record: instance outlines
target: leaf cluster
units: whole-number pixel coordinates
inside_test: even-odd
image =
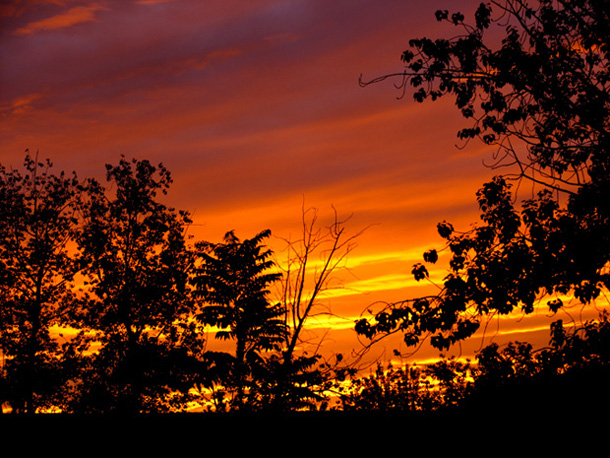
[[[502,347],[494,342],[477,353],[475,362],[464,362],[442,356],[438,362],[423,365],[411,364],[396,367],[390,364],[384,369],[379,363],[374,374],[356,379],[339,393],[342,408],[347,411],[359,410],[370,411],[431,411],[443,409],[458,408],[467,413],[469,409],[498,409],[502,407],[516,409],[554,408],[559,412],[565,411],[565,402],[602,402],[606,399],[604,391],[608,379],[610,358],[608,343],[610,327],[607,314],[601,314],[599,320],[587,322],[581,326],[564,327],[562,320],[556,321],[551,328],[549,347],[534,349],[531,344],[523,342],[510,342]]]
[[[474,334],[487,316],[506,315],[516,311],[527,314],[533,312],[536,304],[545,299],[550,312],[554,313],[564,306],[562,298],[570,294],[584,304],[590,304],[610,287],[610,278],[606,269],[610,246],[602,228],[607,226],[607,219],[588,224],[581,220],[577,214],[561,208],[548,190],[542,190],[536,198],[525,201],[520,211],[515,208],[509,183],[501,177],[497,177],[478,191],[478,198],[482,223],[466,233],[457,233],[448,222],[439,223],[439,232],[446,240],[446,249],[450,253],[449,270],[437,295],[418,298],[389,305],[375,314],[373,322],[363,317],[356,324],[356,332],[370,339],[396,332],[402,332],[407,345],[416,345],[429,335],[433,346],[442,350]],[[426,279],[429,275],[425,264],[417,263],[412,270],[416,280]],[[426,263],[436,262],[435,251],[429,251],[423,255]]]
[[[448,95],[455,97],[456,107],[473,124],[457,133],[464,140],[479,138],[484,144],[497,147],[492,167],[506,167],[509,172],[484,184],[477,194],[481,223],[461,234],[448,222],[439,223],[438,230],[450,255],[449,270],[438,294],[391,304],[375,314],[373,320],[359,319],[355,331],[370,339],[402,331],[406,344],[415,346],[430,335],[432,345],[442,350],[473,334],[487,318],[519,311],[530,314],[538,302],[546,300],[551,313],[563,308],[565,296],[572,295],[583,304],[590,304],[608,289],[610,193],[609,126],[610,119],[609,12],[606,2],[596,0],[552,1],[503,0],[480,4],[470,25],[462,14],[439,11],[435,17],[460,31],[451,39],[412,39],[402,58],[405,65],[401,88],[413,87],[416,102]],[[412,267],[414,278],[420,282],[430,277],[426,265],[438,261],[438,251],[429,249],[424,255],[424,261]],[[531,197],[517,205],[511,182],[515,177],[519,186],[527,179],[534,185]],[[370,82],[377,82],[396,75],[386,75]],[[500,32],[501,41],[491,35]]]
[[[467,23],[462,13],[436,12],[437,21],[450,23],[458,32],[451,38],[422,38],[409,40],[410,49],[401,54],[406,69],[401,73],[385,75],[360,84],[365,85],[391,78],[402,78],[398,86],[403,92],[412,86],[414,100],[420,102],[453,95],[458,111],[473,123],[458,132],[458,138],[467,141],[476,137],[488,145],[497,147],[493,167],[516,166],[518,175],[566,191],[587,181],[599,163],[607,164],[608,128],[610,104],[610,72],[608,64],[610,55],[610,19],[606,2],[598,0],[561,1],[543,0],[530,2],[522,0],[482,2],[474,14],[474,23]],[[499,29],[504,34],[501,43],[492,36]]]

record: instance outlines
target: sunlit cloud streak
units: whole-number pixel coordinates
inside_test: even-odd
[[[97,21],[96,14],[98,11],[107,10],[101,4],[94,4],[89,6],[77,6],[54,16],[30,23],[14,32],[17,35],[26,35],[35,33],[41,31],[48,31],[60,29],[83,23]]]

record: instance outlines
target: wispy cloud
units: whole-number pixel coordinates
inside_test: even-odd
[[[48,31],[66,28],[77,24],[96,21],[96,12],[108,9],[99,4],[94,4],[89,6],[76,6],[62,13],[37,21],[28,24],[15,32],[16,35],[27,35],[42,31]]]
[[[15,99],[11,102],[4,106],[0,106],[0,111],[5,112],[10,112],[14,115],[18,115],[26,113],[31,110],[33,103],[41,97],[41,94],[37,93],[33,93]]]

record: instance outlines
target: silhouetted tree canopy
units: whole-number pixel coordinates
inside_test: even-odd
[[[450,269],[439,294],[388,305],[371,320],[357,321],[356,331],[372,339],[395,332],[402,332],[406,343],[413,346],[429,335],[433,346],[442,349],[475,333],[484,317],[520,310],[529,314],[540,299],[545,298],[552,313],[562,308],[565,296],[572,295],[586,305],[596,300],[609,285],[610,237],[610,67],[610,9],[606,0],[540,1],[505,0],[481,3],[474,16],[474,23],[469,23],[461,13],[436,12],[437,20],[451,24],[459,32],[451,39],[412,39],[402,57],[406,67],[403,72],[383,76],[363,85],[399,76],[403,92],[411,85],[417,102],[448,96],[455,97],[456,107],[471,124],[457,134],[462,140],[478,139],[496,149],[491,166],[506,171],[482,187],[476,195],[481,212],[481,223],[468,232],[459,232],[445,220],[437,228],[451,254]],[[438,252],[430,249],[412,271],[417,281],[428,277],[426,263],[437,262]],[[513,184],[533,183],[537,193],[517,206],[513,192]]]
[[[538,350],[523,342],[512,342],[503,349],[494,343],[477,354],[477,365],[445,358],[433,364],[379,368],[368,377],[358,377],[340,354],[324,360],[317,349],[309,354],[303,332],[331,275],[354,246],[354,237],[346,234],[343,221],[335,219],[326,232],[317,229],[315,215],[309,223],[303,213],[303,239],[288,243],[291,261],[281,269],[272,260],[272,251],[263,244],[270,234],[268,230],[242,241],[229,231],[221,243],[199,242],[189,249],[184,236],[190,217],[163,205],[159,199],[172,182],[166,168],[143,161],[122,159],[117,166],[107,165],[108,190],[95,180],[81,181],[51,172],[51,165],[26,157],[24,173],[0,168],[0,297],[1,405],[16,414],[49,411],[86,414],[174,412],[185,409],[190,401],[202,401],[201,392],[206,390],[214,411],[281,411],[341,409],[347,411],[435,411],[452,407],[481,407],[505,398],[505,407],[543,401],[544,408],[557,406],[556,397],[567,389],[580,390],[583,401],[590,402],[609,377],[608,315],[579,327],[566,328],[560,320],[552,324],[550,346]],[[484,261],[517,284],[480,295],[489,307],[518,307],[526,302],[507,302],[527,273],[528,255],[519,270],[506,267],[490,247],[486,252],[490,257],[459,261],[452,246],[452,276],[437,304],[466,301],[457,285],[466,284],[460,266]],[[487,222],[501,252],[521,237],[514,226],[496,223],[532,211],[526,204],[519,212],[512,207],[500,178],[480,190],[479,201],[497,210]],[[204,338],[209,327],[215,325],[218,337],[234,342],[234,351],[207,351]],[[413,310],[424,315],[416,322],[430,327],[443,325],[443,308],[427,316],[424,299],[413,301]],[[452,243],[476,240],[477,231],[456,237],[450,223],[441,223],[438,231]],[[404,306],[376,316],[384,326],[405,310]],[[322,265],[307,282],[308,261],[322,259]],[[270,300],[271,286],[280,286],[280,301]],[[555,209],[560,205],[549,196],[537,201]],[[432,250],[424,254],[425,262],[437,262],[438,254]],[[551,213],[539,210],[532,219],[539,222]],[[424,278],[427,271],[418,264],[413,273]],[[532,236],[521,244],[532,251]],[[420,338],[407,329],[406,338]],[[595,399],[595,405],[604,405],[604,397]],[[562,304],[550,301],[551,308]]]
[[[193,321],[187,320],[193,311],[188,286],[189,271],[192,265],[192,256],[185,243],[186,227],[190,222],[188,214],[167,207],[158,201],[158,194],[166,192],[171,182],[169,172],[161,165],[155,167],[147,161],[121,159],[117,166],[107,165],[107,180],[111,185],[109,190],[92,180],[89,185],[89,199],[84,211],[85,224],[77,241],[86,267],[84,273],[86,280],[85,300],[75,313],[74,326],[84,331],[83,336],[100,346],[92,356],[91,369],[83,375],[83,393],[76,411],[103,412],[116,411],[129,413],[165,411],[173,404],[175,391],[189,386],[190,382],[185,370],[199,352],[202,344]]]
[[[233,341],[235,346],[234,353],[207,351],[203,357],[211,364],[205,373],[214,375],[201,385],[201,392],[212,391],[211,399],[215,410],[284,411],[317,409],[327,402],[326,388],[338,377],[344,377],[350,370],[346,367],[341,367],[342,355],[335,355],[325,360],[320,353],[321,342],[310,343],[305,335],[308,321],[313,315],[330,312],[321,305],[319,295],[328,288],[328,282],[353,248],[355,235],[346,235],[345,221],[335,219],[327,228],[319,227],[317,209],[303,210],[302,235],[297,241],[286,241],[288,260],[281,266],[272,261],[273,252],[262,243],[272,234],[269,230],[263,231],[251,239],[239,240],[233,231],[227,232],[222,243],[198,242],[195,247],[198,259],[192,282],[195,287],[194,295],[201,301],[201,309],[196,318],[204,325],[215,326],[216,338]],[[279,298],[275,303],[271,299],[272,289],[279,289]],[[310,264],[322,261],[321,268],[312,268]]]
[[[63,388],[70,375],[68,362],[70,351],[68,343],[51,338],[50,328],[61,323],[64,310],[75,299],[71,287],[74,276],[79,270],[79,262],[69,248],[78,227],[78,210],[81,204],[81,187],[76,175],[53,174],[51,162],[41,162],[27,155],[24,161],[24,172],[0,166],[0,405],[7,402],[16,413],[32,413],[61,404]]]
[[[503,346],[493,343],[481,350],[476,357],[476,364],[443,357],[438,362],[427,364],[407,364],[401,367],[390,364],[385,369],[380,363],[374,373],[356,379],[339,391],[341,406],[346,411],[360,410],[371,411],[437,411],[458,408],[464,414],[476,414],[478,419],[482,413],[517,414],[520,422],[530,415],[544,414],[550,422],[573,421],[576,414],[589,413],[593,408],[602,412],[608,407],[607,382],[610,373],[609,354],[610,324],[607,314],[602,314],[597,321],[566,329],[560,320],[551,326],[549,346],[535,349],[530,343],[515,341]]]
[[[344,237],[343,223],[335,220],[326,235],[314,229],[316,218],[305,229],[303,244],[290,243],[291,269],[298,265],[298,276],[284,278],[264,241],[271,235],[268,229],[243,242],[230,230],[221,243],[198,242],[188,247],[186,233],[190,221],[188,213],[169,208],[160,201],[173,181],[164,165],[153,166],[148,160],[120,160],[117,165],[106,165],[106,186],[94,179],[83,181],[51,173],[51,162],[42,163],[25,156],[25,173],[0,167],[0,371],[0,402],[2,408],[17,414],[53,411],[82,414],[137,414],[185,410],[191,401],[211,401],[216,411],[316,409],[325,399],[324,390],[336,375],[342,356],[336,354],[334,366],[320,359],[319,345],[311,355],[301,347],[307,319],[318,305],[317,299],[337,266],[351,250],[353,237]],[[235,342],[235,351],[207,351],[205,335],[212,326],[218,338]],[[306,271],[314,252],[321,255],[325,267],[313,276],[313,291],[309,295]],[[284,291],[276,302],[270,301],[271,287]]]
[[[228,232],[221,243],[197,242],[196,249],[199,260],[192,282],[195,287],[195,294],[203,303],[196,319],[204,325],[217,327],[216,338],[235,341],[235,352],[231,356],[224,353],[209,355],[224,374],[222,384],[230,396],[227,400],[229,407],[236,410],[257,409],[261,401],[259,389],[263,386],[266,375],[264,353],[281,349],[287,329],[283,317],[283,309],[280,304],[274,304],[269,301],[270,286],[281,278],[281,273],[268,271],[274,266],[271,256],[272,252],[261,243],[271,234],[266,230],[249,239],[241,241],[232,231]]]

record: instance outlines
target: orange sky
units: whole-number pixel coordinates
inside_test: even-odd
[[[97,0],[7,0],[0,7],[0,162],[19,168],[26,148],[52,159],[58,170],[77,171],[80,177],[102,176],[105,162],[116,163],[121,155],[165,163],[175,179],[169,198],[171,205],[192,212],[195,222],[190,232],[198,239],[217,241],[231,228],[243,239],[269,227],[277,237],[295,237],[299,229],[302,205],[319,207],[322,217],[331,216],[331,204],[344,216],[353,214],[348,227],[355,232],[370,225],[350,259],[350,273],[340,278],[345,289],[327,302],[340,318],[333,322],[337,330],[328,335],[327,348],[348,352],[359,345],[352,329],[353,319],[374,302],[416,296],[423,286],[414,284],[409,270],[427,248],[441,247],[435,224],[445,219],[466,230],[476,219],[475,191],[493,173],[481,164],[490,151],[475,143],[458,150],[456,133],[463,123],[450,100],[419,105],[409,97],[399,101],[391,83],[359,88],[358,75],[370,78],[401,69],[400,57],[410,38],[454,32],[434,20],[436,9],[460,10],[470,16],[480,0],[437,1],[421,0]],[[538,327],[549,324],[543,311],[535,320],[523,320],[502,329]],[[509,338],[527,340],[535,335],[513,334]],[[439,282],[445,273],[438,271],[432,275]],[[272,239],[274,248],[282,247],[279,239]],[[497,333],[493,322],[487,336]],[[433,355],[422,351],[419,358]]]

